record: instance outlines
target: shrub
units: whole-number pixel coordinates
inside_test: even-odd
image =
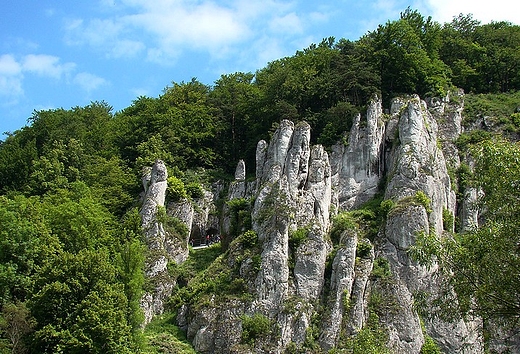
[[[423,206],[426,210],[427,213],[431,213],[432,212],[431,205],[431,201],[429,197],[422,191],[417,191],[415,195],[415,201],[419,204]]]
[[[339,244],[341,240],[341,236],[344,230],[355,230],[359,228],[355,220],[349,212],[345,212],[337,215],[333,218],[331,231],[330,232],[330,236],[333,244]]]
[[[294,231],[289,234],[289,246],[291,250],[296,251],[301,244],[307,239],[309,233],[309,229],[307,228],[301,228]]]
[[[229,208],[230,212],[230,236],[233,238],[237,236],[242,232],[251,228],[251,200],[243,198],[237,198],[228,201],[227,204]]]
[[[202,198],[204,195],[204,190],[200,184],[196,182],[189,182],[185,187],[187,195],[194,199]]]
[[[395,204],[393,200],[389,199],[385,200],[383,200],[380,204],[380,211],[383,216],[386,217],[390,211],[394,208]]]
[[[427,335],[425,335],[425,341],[422,347],[421,346],[420,354],[441,354],[442,352],[439,347],[431,337]]]
[[[178,178],[174,176],[170,176],[167,180],[167,185],[168,185],[167,189],[169,197],[174,201],[179,201],[179,200],[187,198],[188,196],[184,183]]]
[[[245,315],[241,316],[242,324],[242,336],[241,334],[242,343],[246,344],[253,345],[256,340],[265,337],[269,334],[271,327],[271,320],[264,315],[259,313],[256,313],[251,316]]]
[[[371,275],[376,278],[385,279],[389,278],[392,274],[390,268],[388,260],[384,258],[379,257],[374,260],[374,262],[373,267]]]
[[[362,258],[368,258],[372,249],[372,244],[368,241],[363,240],[358,243],[356,250],[356,256]]]
[[[255,231],[251,230],[248,230],[242,234],[242,244],[246,247],[252,248],[253,247],[257,244],[258,238],[258,237]]]
[[[444,230],[448,231],[452,231],[453,229],[454,221],[454,217],[452,213],[447,209],[443,209],[443,226]]]

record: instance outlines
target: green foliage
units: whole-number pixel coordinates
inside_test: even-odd
[[[199,183],[195,182],[191,182],[187,184],[186,184],[185,188],[186,190],[186,194],[190,197],[194,199],[202,198],[204,195],[204,190],[202,186]]]
[[[260,313],[255,313],[252,315],[244,315],[241,317],[242,325],[242,330],[241,339],[243,343],[248,344],[252,346],[257,340],[265,338],[270,334],[272,325],[272,321],[266,316]]]
[[[455,219],[453,213],[449,210],[445,208],[444,207],[442,217],[443,215],[443,229],[447,231],[452,231],[454,226],[454,223]]]
[[[177,282],[182,286],[186,286],[190,280],[194,279],[197,274],[207,269],[215,261],[218,256],[222,254],[222,248],[220,243],[217,243],[203,249],[196,250],[190,249],[189,256],[186,261],[179,265],[172,265],[169,263],[168,267],[173,267],[173,269],[169,268],[169,271],[177,278]]]
[[[371,274],[372,277],[382,279],[382,280],[390,278],[392,275],[389,263],[387,259],[381,257],[377,257],[374,261],[373,268]]]
[[[174,176],[169,176],[167,180],[167,186],[168,184],[167,190],[169,198],[170,198],[174,201],[180,201],[178,200],[186,199],[188,196],[185,186],[181,179],[178,178]]]
[[[381,201],[380,206],[380,210],[383,216],[385,217],[388,215],[395,205],[395,203],[394,201],[390,199],[386,199],[386,200]]]
[[[520,149],[517,143],[511,143],[503,141],[484,141],[473,151],[476,158],[475,172],[475,182],[484,192],[480,207],[485,211],[485,225],[474,230],[439,240],[432,234],[419,234],[415,245],[410,250],[412,257],[420,263],[429,266],[435,260],[440,264],[447,278],[447,289],[440,296],[449,295],[451,287],[457,295],[457,301],[448,301],[441,297],[436,302],[440,309],[441,315],[466,314],[473,311],[483,317],[512,322],[516,321],[519,315],[519,279],[516,270],[520,268],[520,257],[517,251],[520,240],[516,231],[518,227],[518,205],[517,201],[520,191],[516,181],[520,180]]]
[[[370,255],[371,251],[373,247],[371,243],[367,241],[363,240],[357,244],[356,252],[356,256],[362,258],[368,258]]]
[[[0,315],[0,352],[21,353],[26,353],[29,342],[28,338],[33,331],[36,324],[34,319],[27,308],[25,303],[21,302],[17,302],[15,303],[8,303],[3,305]]]
[[[186,225],[181,220],[177,218],[167,214],[166,208],[158,205],[157,209],[156,220],[163,225],[166,232],[182,241],[186,240],[188,236],[189,231]]]
[[[376,195],[376,197],[366,202],[357,209],[347,212],[340,213],[333,218],[330,236],[334,244],[338,244],[342,242],[340,239],[342,234],[345,230],[349,230],[355,234],[357,234],[360,239],[365,238],[372,241],[375,239],[380,227],[387,215],[394,206],[394,202],[390,200],[382,201],[380,197]]]
[[[118,255],[118,272],[124,287],[124,291],[128,302],[127,321],[132,328],[134,332],[138,331],[144,319],[144,316],[140,307],[140,303],[143,292],[143,287],[145,282],[144,271],[144,256],[145,252],[144,247],[138,239],[134,239],[123,243]]]
[[[341,239],[342,233],[346,230],[357,230],[358,226],[355,221],[355,220],[351,214],[347,212],[343,212],[335,216],[332,221],[332,225],[331,229],[330,234],[331,239],[335,245],[341,243]]]
[[[239,239],[244,246],[248,248],[251,248],[256,246],[258,241],[258,237],[255,231],[251,230],[248,230],[242,234],[239,238]]]
[[[520,91],[518,90],[506,93],[491,93],[467,94],[464,101],[463,124],[467,126],[471,123],[475,122],[478,118],[486,117],[488,123],[503,125],[511,124],[515,128],[517,122],[515,113],[518,106],[518,102],[520,98]],[[475,132],[474,134],[479,134]]]
[[[36,350],[43,352],[57,352],[61,351],[76,352],[90,351],[99,353],[103,351],[112,353],[123,352],[128,352],[131,347],[132,339],[131,328],[127,320],[127,305],[128,301],[124,293],[124,286],[117,281],[117,271],[110,260],[108,252],[100,250],[82,250],[77,254],[63,252],[55,256],[53,260],[39,272],[36,278],[36,287],[37,291],[29,302],[29,307],[37,323],[33,340]]]
[[[45,263],[50,256],[61,249],[58,239],[52,235],[44,217],[44,211],[38,198],[28,198],[21,196],[16,196],[12,199],[0,195],[0,307],[9,302],[25,301],[33,289],[34,283],[34,276]]]
[[[434,340],[430,336],[426,335],[425,336],[425,341],[421,348],[420,353],[421,354],[441,354],[442,352],[441,350]]]
[[[309,228],[300,228],[298,229],[293,231],[289,233],[289,248],[294,251],[296,251],[300,245],[306,241],[308,237],[309,232]]]
[[[469,129],[456,140],[460,151],[476,156],[475,174],[463,163],[456,172],[461,194],[468,185],[484,190],[479,206],[485,211],[483,228],[441,240],[432,234],[421,233],[410,252],[421,263],[430,264],[435,258],[450,276],[448,284],[455,290],[460,301],[440,301],[465,314],[475,304],[475,310],[484,317],[518,318],[518,285],[518,194],[518,145],[493,140],[496,130],[515,139],[520,130],[518,103],[520,96],[520,27],[506,22],[494,22],[484,25],[463,14],[444,26],[408,7],[397,21],[390,21],[355,41],[330,38],[272,63],[254,73],[225,74],[211,87],[194,80],[170,84],[158,98],[138,97],[130,106],[115,114],[106,102],[94,102],[84,107],[35,111],[28,126],[8,135],[0,144],[0,207],[0,306],[3,310],[1,343],[16,348],[6,331],[6,319],[27,325],[36,352],[136,352],[142,315],[138,307],[143,285],[143,266],[140,217],[136,207],[140,188],[138,175],[142,168],[161,158],[174,173],[170,173],[168,197],[174,200],[203,197],[203,186],[216,179],[227,180],[241,157],[248,166],[255,166],[256,142],[269,137],[269,132],[283,118],[310,123],[313,143],[322,143],[327,148],[338,142],[347,143],[354,116],[365,111],[367,103],[378,94],[385,104],[397,94],[443,95],[454,85],[465,90],[464,126]],[[222,302],[228,297],[246,298],[248,282],[218,256],[222,253],[220,246],[212,246],[201,252],[191,252],[187,263],[170,268],[179,285],[173,300],[205,305],[211,293],[220,293]],[[374,199],[357,209],[334,217],[330,238],[337,247],[346,229],[350,236],[373,241],[387,215],[410,205],[422,205],[430,212],[431,201],[422,192],[399,201]],[[237,237],[248,254],[239,263],[250,259],[252,272],[261,269],[257,235],[251,229],[251,200],[239,199],[228,203],[232,223],[230,239]],[[285,201],[267,197],[269,206],[257,221],[271,223],[294,216],[294,212]],[[176,343],[177,333],[155,333],[148,343],[156,343],[164,351],[187,351]],[[379,333],[377,327],[362,330],[354,347],[371,351]],[[158,215],[168,231],[183,239],[187,232],[184,225],[161,210]],[[388,263],[376,258],[372,275],[377,281],[390,277]],[[306,231],[302,229],[291,234],[290,245],[293,250],[306,240]],[[444,229],[452,230],[453,214],[443,211]],[[360,242],[358,256],[369,253],[368,243]],[[476,121],[481,121],[486,130],[474,129]],[[325,272],[331,273],[332,251]]]
[[[482,130],[470,130],[472,131],[462,133],[456,140],[456,144],[459,150],[463,151],[467,151],[471,146],[481,142],[492,138],[492,133]]]
[[[236,198],[228,201],[227,204],[229,208],[230,218],[231,222],[230,229],[230,235],[231,239],[235,238],[240,234],[247,231],[247,230],[251,229],[251,200],[243,198]]]
[[[431,213],[432,212],[431,205],[431,201],[429,197],[422,191],[417,191],[414,197],[415,197],[416,202],[424,207],[427,213]]]
[[[173,313],[168,314],[155,317],[146,327],[144,332],[144,336],[146,340],[146,344],[144,350],[145,353],[154,354],[158,353],[167,354],[194,354],[196,353],[192,346],[188,342],[184,332],[175,325],[175,314]]]
[[[359,331],[354,337],[348,339],[345,344],[345,347],[349,353],[358,354],[366,353],[371,354],[389,354],[390,352],[386,345],[388,337],[387,333],[379,323],[379,318],[374,312],[370,312],[368,321],[366,326]]]

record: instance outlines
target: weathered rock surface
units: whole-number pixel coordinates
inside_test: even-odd
[[[356,116],[348,138],[348,145],[340,144],[333,146],[331,161],[331,167],[333,176],[332,181],[334,188],[338,194],[337,198],[341,209],[348,210],[360,205],[370,199],[376,194],[379,182],[383,176],[384,164],[382,153],[385,128],[382,110],[382,101],[376,96],[370,103],[367,112],[366,122],[361,120],[361,115]]]
[[[387,335],[387,346],[395,353],[420,353],[426,335],[431,336],[445,353],[483,353],[478,321],[447,323],[439,320],[422,322],[414,306],[414,296],[422,292],[435,292],[439,280],[436,267],[423,268],[410,259],[407,250],[414,244],[419,233],[434,233],[438,237],[453,230],[453,225],[446,225],[443,218],[448,212],[455,215],[461,207],[455,196],[448,171],[460,167],[460,160],[455,142],[461,132],[462,92],[453,99],[429,100],[427,104],[416,96],[394,99],[389,114],[383,114],[381,99],[375,97],[369,104],[366,115],[356,117],[348,137],[348,144],[335,145],[330,156],[322,146],[311,146],[310,125],[282,120],[269,143],[262,141],[257,144],[255,181],[246,181],[246,165],[239,160],[234,180],[229,187],[227,200],[244,199],[251,202],[252,229],[258,237],[257,243],[249,249],[239,242],[231,243],[224,261],[234,275],[240,277],[247,296],[229,301],[220,299],[217,292],[205,304],[188,303],[179,310],[178,320],[198,353],[282,353],[289,349],[305,352],[311,340],[325,352],[350,342],[377,317],[379,326]],[[394,206],[376,232],[367,240],[360,228],[347,229],[333,245],[329,235],[332,215],[355,208],[377,196],[393,201]],[[153,211],[164,199],[160,166],[154,167],[144,178],[146,196],[142,216],[150,249],[164,249],[165,260],[183,261],[182,256],[171,251],[167,238]],[[229,207],[224,203],[221,220],[212,219],[215,196],[208,195],[195,208],[187,203],[168,206],[168,214],[179,218],[188,225],[191,233],[203,233],[209,226],[229,235],[233,226]],[[270,320],[272,330],[252,345],[241,342],[245,317],[259,314]],[[149,267],[149,275],[159,274],[165,269],[164,258],[158,257]],[[156,294],[147,294],[148,308],[158,308]],[[388,274],[374,274],[387,266]],[[473,214],[466,217],[468,222],[475,218]]]
[[[167,266],[169,258],[165,249],[166,233],[163,224],[158,221],[158,215],[164,207],[167,185],[167,171],[163,161],[157,160],[151,169],[146,169],[143,173],[143,185],[145,189],[145,194],[142,208],[140,212],[145,239],[145,241],[150,251],[150,255],[146,261],[145,268],[146,276],[151,279],[154,284],[154,291],[145,293],[141,300],[141,304],[145,317],[145,324],[149,322],[155,314],[161,314],[164,310],[164,304],[170,295],[174,285],[174,280],[169,277],[167,270]]]

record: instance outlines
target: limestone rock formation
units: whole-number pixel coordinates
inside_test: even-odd
[[[359,113],[354,119],[353,126],[348,136],[348,143],[333,146],[331,161],[334,187],[338,194],[339,207],[344,211],[360,205],[370,199],[376,194],[379,182],[383,176],[384,162],[382,153],[385,128],[382,110],[382,103],[380,98],[374,97],[367,109],[366,120],[362,121]]]
[[[247,181],[245,161],[238,162],[234,181],[229,185],[227,201],[240,200],[250,207],[251,225],[252,231],[236,230],[228,203],[223,203],[220,220],[211,219],[215,198],[209,192],[196,208],[186,203],[169,204],[167,212],[189,225],[190,233],[202,232],[212,227],[231,237],[225,245],[227,252],[215,262],[215,268],[224,272],[226,281],[223,291],[216,290],[183,305],[178,312],[178,321],[198,353],[264,353],[311,352],[311,347],[326,351],[352,345],[361,332],[385,333],[386,345],[392,352],[419,354],[427,336],[431,337],[445,353],[483,353],[477,322],[456,321],[452,323],[420,318],[414,300],[421,292],[437,292],[439,275],[435,266],[428,269],[420,266],[410,258],[407,251],[420,233],[433,233],[438,237],[453,230],[453,225],[446,225],[444,218],[448,213],[455,215],[461,208],[452,187],[449,170],[458,168],[460,161],[455,142],[461,131],[462,92],[451,97],[424,102],[417,96],[395,99],[388,114],[383,114],[381,98],[374,97],[365,114],[355,118],[346,143],[334,146],[330,155],[321,145],[311,146],[311,127],[304,122],[281,121],[270,142],[260,141],[256,148],[255,181]],[[146,195],[142,215],[147,242],[160,256],[148,263],[149,277],[164,274],[167,261],[184,259],[170,250],[165,229],[157,220],[157,207],[163,205],[166,176],[159,161],[144,177]],[[394,206],[369,238],[359,224],[345,229],[337,239],[331,240],[331,221],[335,215],[354,209],[377,196]],[[250,318],[259,318],[269,322],[267,333],[257,333],[254,342],[243,339]],[[160,308],[159,301],[168,288],[148,295],[145,302],[149,308]],[[227,295],[230,283],[234,293]]]
[[[155,280],[153,292],[146,292],[141,299],[141,304],[145,317],[145,324],[149,322],[154,315],[164,312],[164,303],[171,294],[175,281],[168,276],[167,267],[169,259],[168,255],[165,249],[166,233],[163,225],[160,221],[159,213],[165,213],[164,204],[166,195],[167,183],[167,171],[163,161],[157,160],[151,169],[146,169],[143,173],[143,185],[145,189],[145,194],[142,208],[140,212],[145,239],[147,245],[150,251],[150,255],[146,261],[146,267],[145,271],[146,275],[149,279]]]

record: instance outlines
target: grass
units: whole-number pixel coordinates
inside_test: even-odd
[[[506,125],[511,124],[515,126],[517,122],[514,119],[514,114],[520,105],[520,91],[511,93],[489,94],[467,94],[465,97],[464,118],[463,122],[466,126],[470,123],[475,122],[478,117],[488,116],[494,121]]]
[[[188,342],[183,331],[175,325],[175,313],[169,313],[161,316],[157,316],[145,329],[144,333],[145,343],[143,350],[144,353],[151,354],[161,353],[168,354],[196,354],[196,352]]]

